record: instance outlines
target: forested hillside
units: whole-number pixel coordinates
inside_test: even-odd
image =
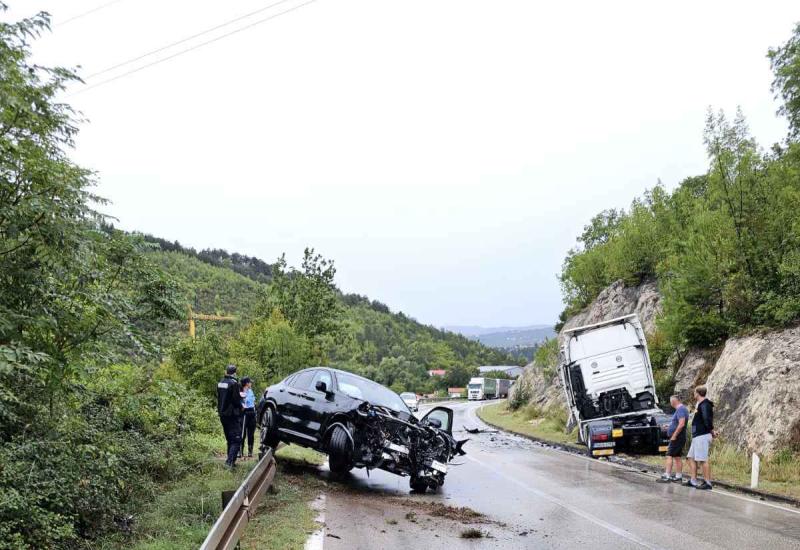
[[[356,294],[342,294],[331,287],[335,302],[335,325],[329,334],[319,336],[317,359],[321,362],[365,374],[400,391],[408,390],[428,392],[452,386],[462,386],[478,365],[504,363],[511,360],[505,352],[488,348],[463,336],[424,325],[401,313],[393,313],[387,305]],[[156,262],[181,285],[187,303],[195,312],[237,315],[241,321],[232,325],[207,321],[198,322],[198,341],[190,342],[185,339],[186,323],[174,324],[172,342],[183,340],[177,347],[182,350],[212,345],[220,348],[214,358],[224,362],[224,341],[243,327],[264,308],[264,301],[268,299],[269,286],[257,281],[261,275],[244,276],[229,266],[213,265],[205,261],[193,250],[170,243],[169,249],[150,253]],[[278,373],[253,372],[259,383],[273,382]],[[431,379],[426,372],[432,369],[449,370],[444,378]],[[165,243],[169,242],[147,236],[148,242]]]

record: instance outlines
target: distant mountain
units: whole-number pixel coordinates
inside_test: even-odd
[[[556,334],[552,325],[532,325],[521,327],[491,327],[469,326],[447,326],[443,329],[464,335],[489,347],[511,350],[516,348],[531,347],[539,344],[548,338],[553,338]]]

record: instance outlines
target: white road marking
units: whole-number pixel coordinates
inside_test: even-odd
[[[494,468],[490,465],[467,454],[466,458],[480,465],[506,480],[535,495],[567,510],[627,540],[646,548],[653,550],[662,550],[662,547],[654,545],[626,530],[565,502],[551,495],[533,487],[521,481]]]
[[[800,510],[795,509],[769,502],[733,493],[729,491],[718,489],[714,489],[710,494],[726,496],[748,502],[795,514],[800,515]],[[542,447],[541,450],[546,450],[556,452],[566,456],[581,460],[589,461],[593,464],[604,464],[610,467],[614,467],[628,471],[648,477],[653,477],[653,474],[647,474],[627,465],[605,461],[599,461],[587,456],[582,456],[555,448],[550,448]],[[467,412],[471,420],[479,424],[486,425],[477,415],[477,409],[491,403],[484,403],[479,406],[468,408]],[[513,437],[522,437],[512,433],[503,431],[503,433]]]

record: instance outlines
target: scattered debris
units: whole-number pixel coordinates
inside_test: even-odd
[[[461,532],[460,537],[466,539],[474,539],[483,538],[484,534],[481,530],[473,528],[469,528]]]
[[[329,534],[328,532],[327,537],[329,537],[337,539],[341,539],[341,537],[337,535],[330,533]]]
[[[405,518],[407,521],[416,522],[416,513],[412,511],[410,511],[405,514]]]
[[[486,429],[476,428],[467,428],[465,425],[463,430],[471,434],[492,433],[499,433],[499,430]]]
[[[398,523],[398,521],[394,519],[388,519],[390,520],[386,520],[386,523],[390,525],[397,525]]]

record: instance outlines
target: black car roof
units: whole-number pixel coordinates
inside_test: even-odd
[[[321,366],[310,367],[297,371],[285,377],[288,378],[304,371],[324,369],[337,373],[345,374],[359,378],[363,380],[378,384],[389,389],[388,387],[373,380],[367,378],[358,374],[343,370],[331,367],[320,365]]]

